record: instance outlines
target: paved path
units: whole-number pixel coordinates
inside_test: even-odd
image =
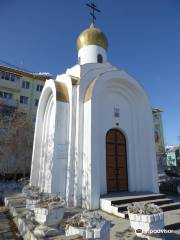
[[[0,206],[0,240],[21,240],[22,238],[18,236],[18,233],[15,225],[11,219],[7,210],[4,206]]]
[[[113,240],[141,240],[145,239],[154,240],[180,240],[180,230],[179,228],[172,231],[174,232],[171,233],[163,234],[160,236],[152,236],[148,238],[140,238],[135,235],[134,231],[130,228],[130,224],[129,220],[120,218],[106,213],[101,211],[99,211],[101,215],[111,223],[111,235],[110,239]],[[167,224],[180,222],[180,208],[179,210],[169,211],[170,212],[165,212],[165,223]]]
[[[116,217],[101,211],[99,211],[103,216],[105,218],[110,221],[111,227],[111,235],[110,240],[140,240],[147,239],[147,238],[140,238],[136,237],[130,226],[129,220]],[[23,239],[19,237],[17,230],[6,208],[2,206],[0,206],[0,240],[19,240]],[[167,225],[180,222],[180,209],[178,209],[173,211],[165,212],[165,224]],[[180,230],[177,226],[171,234],[163,234],[161,239],[161,237],[160,236],[156,237],[152,237],[148,238],[149,240],[180,240]],[[69,208],[69,213],[67,210],[65,215],[74,215],[77,211],[78,213],[78,209],[73,210]],[[23,208],[18,207],[18,212],[22,212]],[[62,239],[64,240],[63,236],[60,237],[56,239]],[[19,203],[18,201],[18,205],[19,207]],[[14,200],[12,201],[15,201],[15,197]]]

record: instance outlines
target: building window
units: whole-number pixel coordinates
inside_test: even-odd
[[[36,88],[37,91],[41,92],[43,88],[43,85],[39,85],[39,83]]]
[[[11,100],[13,96],[13,94],[12,93],[4,92],[0,91],[0,98],[4,99],[8,99]]]
[[[155,119],[157,119],[158,121],[159,117],[157,114],[156,114],[154,115]]]
[[[12,74],[11,75],[11,81],[13,81],[14,83],[16,76],[17,75]]]
[[[28,97],[24,96],[20,96],[20,103],[23,104],[28,104]]]
[[[81,63],[81,58],[79,56],[78,61],[79,66]]]
[[[38,106],[39,100],[40,99],[35,99],[35,106]]]
[[[10,75],[7,71],[5,74],[5,80],[10,80]]]
[[[103,63],[103,58],[101,54],[98,54],[97,59],[98,64],[99,63]]]
[[[26,81],[23,81],[22,84],[22,88],[29,89],[30,87],[30,82]]]
[[[3,71],[1,71],[1,78],[4,79],[5,79],[5,72]]]
[[[120,116],[120,109],[118,108],[114,108],[114,117],[119,118]]]
[[[0,71],[0,75],[1,79],[8,80],[12,81],[13,82],[20,79],[20,76],[19,76],[15,74],[3,71]]]

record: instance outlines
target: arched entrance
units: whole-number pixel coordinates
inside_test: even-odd
[[[126,140],[124,135],[120,130],[116,129],[111,129],[107,132],[106,137],[106,166],[107,186],[107,192],[111,192],[128,191],[128,184],[127,165],[127,159],[126,144]]]

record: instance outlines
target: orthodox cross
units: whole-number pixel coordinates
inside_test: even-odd
[[[95,11],[98,12],[102,12],[98,9],[97,8],[97,7],[93,1],[91,4],[88,4],[87,2],[86,6],[88,6],[92,11],[93,12],[90,12],[90,16],[91,14],[92,18],[93,25],[95,25],[95,21],[96,19],[95,15]]]

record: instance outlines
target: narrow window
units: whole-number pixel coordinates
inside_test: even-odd
[[[37,91],[41,92],[43,88],[43,85],[39,85],[39,83],[36,88]]]
[[[22,84],[22,88],[25,88],[25,81],[23,81]]]
[[[5,74],[5,79],[8,80],[10,79],[10,75],[7,71]]]
[[[7,99],[10,99],[8,100],[12,99],[12,95],[13,97],[12,93],[7,93]]]
[[[101,54],[98,54],[97,59],[98,64],[99,63],[103,63],[103,58]]]
[[[27,81],[23,81],[22,84],[22,88],[29,89],[30,87],[30,83]]]
[[[11,74],[11,81],[14,82],[15,80],[15,75],[13,74]]]
[[[1,73],[1,78],[4,79],[5,79],[5,72],[3,70]]]
[[[13,96],[13,94],[11,93],[5,92],[1,92],[0,90],[0,98],[11,100]]]
[[[35,106],[39,106],[38,105],[39,100],[37,99],[35,99]]]
[[[28,97],[24,96],[20,96],[20,103],[23,104],[28,104]]]
[[[79,66],[81,63],[81,58],[79,56],[78,61]]]
[[[114,117],[119,118],[120,116],[120,109],[118,108],[114,108]]]

